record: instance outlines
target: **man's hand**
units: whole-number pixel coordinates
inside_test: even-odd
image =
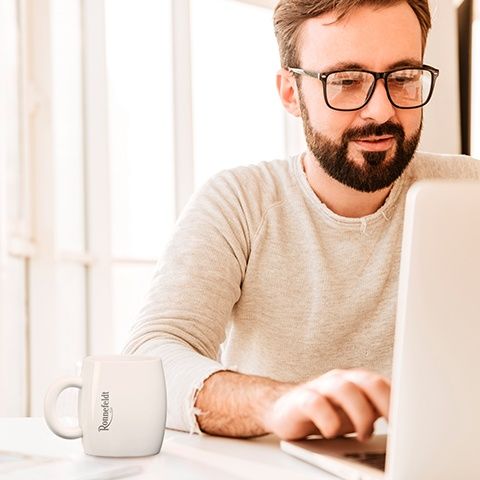
[[[360,369],[350,370],[333,370],[311,381],[298,385],[279,397],[265,413],[264,420],[264,427],[266,431],[271,432],[283,439],[298,439],[313,434],[320,434],[326,438],[331,438],[355,432],[360,441],[367,440],[373,432],[374,422],[380,417],[388,418],[390,391],[390,383],[386,378],[372,372]]]
[[[283,439],[299,439],[311,434],[320,434],[327,438],[331,438],[353,432],[357,432],[359,440],[365,440],[372,434],[374,421],[381,416],[388,418],[390,387],[389,381],[380,375],[361,369],[333,370],[313,380],[300,384],[283,383],[267,378],[226,371],[217,372],[207,379],[203,387],[198,393],[196,404],[198,411],[197,417],[201,430],[211,434],[238,437],[246,437],[272,433]]]

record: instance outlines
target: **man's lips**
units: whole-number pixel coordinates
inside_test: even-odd
[[[393,146],[395,141],[395,137],[390,135],[386,135],[382,136],[374,136],[356,139],[352,141],[359,147],[364,150],[375,151],[383,151],[388,149]]]

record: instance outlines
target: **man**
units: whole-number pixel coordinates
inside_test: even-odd
[[[219,173],[194,197],[179,219],[174,236],[157,270],[152,288],[126,352],[160,355],[163,359],[167,382],[169,427],[229,436],[252,436],[271,432],[286,440],[319,433],[328,438],[355,431],[361,441],[371,436],[374,422],[381,416],[388,417],[391,361],[405,192],[415,180],[425,178],[480,178],[480,164],[468,157],[415,154],[422,126],[422,109],[431,97],[438,71],[423,64],[423,54],[430,21],[427,1],[279,0],[274,19],[282,66],[277,76],[278,92],[287,111],[303,120],[308,149],[305,153],[286,161],[269,162]]]

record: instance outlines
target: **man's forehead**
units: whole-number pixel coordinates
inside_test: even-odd
[[[335,70],[353,70],[362,69],[367,70],[371,67],[368,64],[354,61],[338,61],[328,66],[330,71]],[[414,57],[405,57],[398,60],[393,61],[385,65],[385,69],[389,70],[402,67],[418,67],[422,66],[422,60],[418,58]]]
[[[339,20],[337,12],[331,12],[305,21],[302,26],[298,44],[300,60],[304,68],[318,68],[322,66],[326,66],[355,64],[359,68],[374,68],[374,64],[381,64],[388,68],[393,68],[407,64],[422,64],[422,38],[420,24],[414,12],[405,1],[388,7],[382,8],[367,6],[357,8]],[[355,68],[351,66],[345,68]]]

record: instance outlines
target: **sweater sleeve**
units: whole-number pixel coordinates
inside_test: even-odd
[[[151,287],[124,351],[129,354],[148,354],[161,357],[165,372],[167,392],[167,427],[176,429],[199,432],[194,405],[197,393],[206,378],[215,372],[225,369],[219,361],[220,346],[225,339],[226,331],[233,307],[241,296],[241,286],[246,268],[254,219],[248,213],[244,201],[246,193],[241,183],[235,181],[234,173],[226,172],[215,177],[190,201],[178,221],[173,236],[157,266]]]

